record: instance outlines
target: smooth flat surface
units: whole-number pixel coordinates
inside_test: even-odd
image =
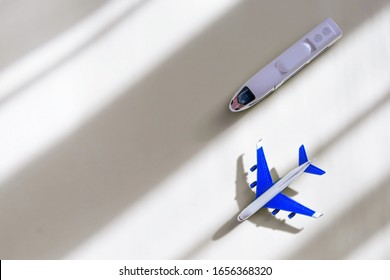
[[[389,224],[390,180],[390,102],[390,1],[295,1],[289,4],[284,1],[217,1],[127,1],[73,1],[57,1],[45,8],[51,11],[34,18],[34,9],[20,11],[25,2],[35,2],[37,11],[41,11],[41,1],[20,1],[0,1],[0,10],[9,16],[0,18],[0,35],[6,39],[7,47],[0,55],[0,156],[0,259],[9,259],[344,259],[388,259],[390,255]],[[343,38],[269,97],[248,111],[236,114],[229,112],[228,102],[240,85],[304,34],[327,17],[333,18],[343,30]],[[309,158],[316,158],[315,164],[328,172],[322,177],[305,174],[286,192],[299,202],[325,215],[319,219],[297,216],[287,221],[287,213],[281,211],[276,219],[265,209],[239,225],[236,216],[253,200],[254,195],[246,185],[254,179],[247,173],[255,161],[256,143],[261,137],[269,166],[281,176],[297,165],[299,145],[305,144]],[[20,32],[21,36],[11,36],[11,31]],[[25,26],[39,26],[24,32]]]

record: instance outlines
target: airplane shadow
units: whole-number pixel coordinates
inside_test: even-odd
[[[212,240],[217,240],[225,236],[235,229],[241,223],[237,221],[237,217],[242,210],[253,201],[254,194],[248,186],[247,179],[247,174],[244,169],[243,162],[243,155],[241,155],[237,158],[236,179],[236,199],[239,209],[239,210],[235,215],[219,228],[213,236]],[[247,220],[254,224],[258,227],[263,227],[268,228],[274,230],[278,230],[294,234],[296,234],[303,230],[303,228],[297,228],[287,224],[285,219],[279,219],[274,216],[266,209],[262,208],[254,215]],[[275,182],[279,177],[275,168],[271,168],[271,174]],[[294,196],[298,193],[290,188],[286,194]]]

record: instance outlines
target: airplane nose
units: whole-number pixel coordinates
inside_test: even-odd
[[[240,213],[237,218],[238,221],[241,222],[249,218],[250,214],[249,216],[248,213],[244,211]]]

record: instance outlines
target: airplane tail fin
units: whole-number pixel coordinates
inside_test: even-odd
[[[312,164],[310,164],[306,169],[304,172],[317,175],[321,175],[325,174],[325,171],[319,168]],[[305,150],[304,145],[301,145],[299,149],[299,165],[301,165],[309,161]]]

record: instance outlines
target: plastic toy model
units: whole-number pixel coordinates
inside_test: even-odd
[[[268,168],[261,140],[257,143],[257,164],[250,168],[253,173],[257,168],[257,180],[249,185],[256,194],[256,199],[239,214],[237,220],[241,222],[247,219],[263,207],[274,209],[271,214],[276,215],[281,210],[290,212],[288,218],[292,218],[297,214],[318,218],[322,216],[322,214],[314,211],[300,204],[282,193],[282,191],[297,179],[305,172],[317,175],[322,175],[326,172],[312,164],[312,161],[308,160],[307,154],[303,145],[299,148],[299,166],[290,171],[281,179],[274,183]]]
[[[341,30],[338,26],[332,19],[328,18],[300,39],[294,44],[280,55],[273,60],[248,80],[236,93],[231,100],[229,106],[230,110],[234,112],[242,111],[254,105],[269,95],[300,70],[333,44],[342,36]]]

